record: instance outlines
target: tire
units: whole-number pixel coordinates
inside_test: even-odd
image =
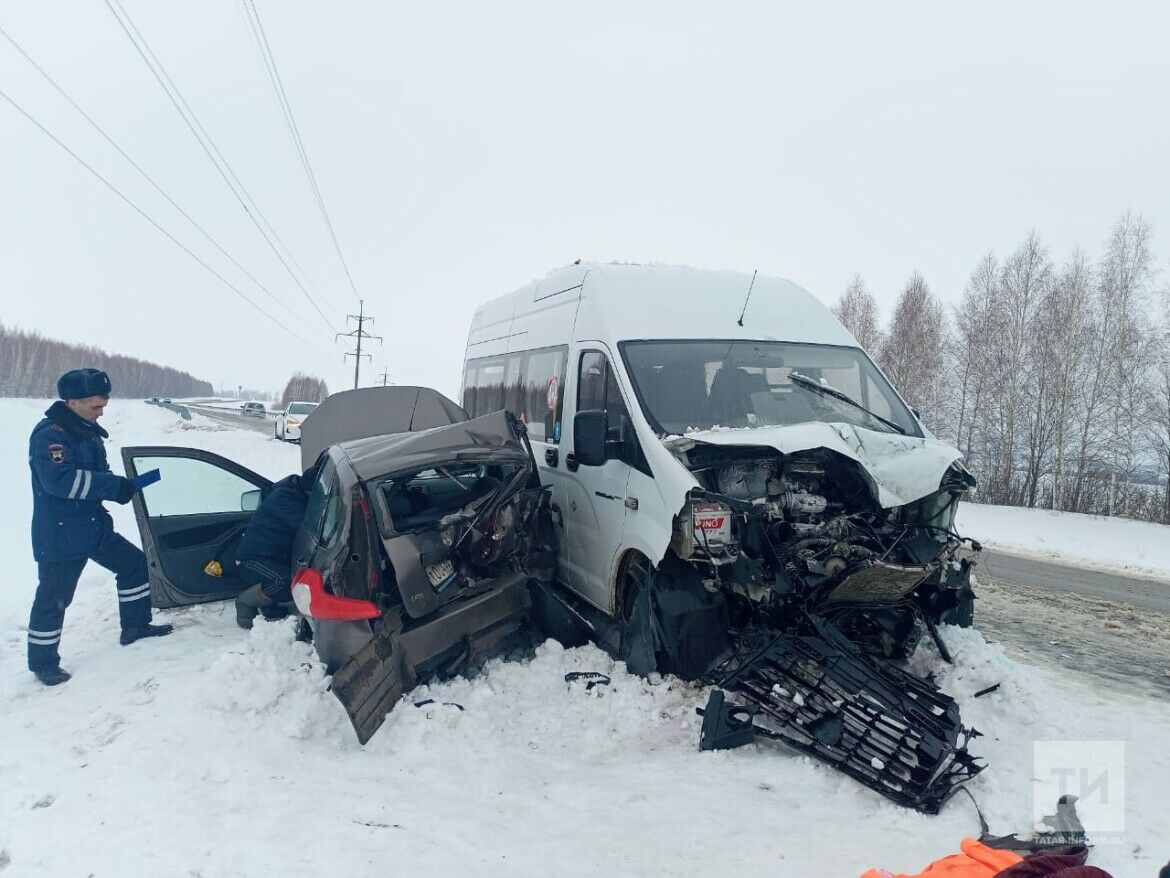
[[[619,650],[630,671],[644,675],[654,670],[675,675],[688,680],[698,679],[731,644],[728,638],[729,618],[723,594],[709,594],[694,569],[670,553],[656,567],[641,553],[634,553],[624,560],[618,580],[622,634]]]
[[[278,433],[278,427],[274,422],[274,440],[280,441],[280,437]]]
[[[646,676],[659,669],[658,657],[655,653],[654,645],[652,612],[649,594],[651,567],[649,560],[638,552],[632,552],[623,562],[617,578],[619,639],[617,645],[617,657],[626,663],[629,672],[642,676]]]
[[[631,551],[623,561],[617,579],[617,590],[619,611],[618,615],[621,621],[629,623],[633,610],[633,606],[641,592],[649,583],[652,564],[646,556],[637,551]]]

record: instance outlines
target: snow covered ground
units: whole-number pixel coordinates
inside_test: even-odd
[[[174,636],[120,648],[113,583],[102,568],[88,567],[67,619],[61,651],[74,680],[54,690],[41,687],[24,668],[24,625],[36,578],[28,542],[27,433],[48,403],[0,399],[0,541],[10,574],[0,596],[0,873],[4,875],[190,876],[449,874],[500,875],[724,874],[732,867],[788,876],[856,876],[871,865],[914,873],[979,829],[967,797],[956,798],[935,818],[902,809],[819,763],[765,744],[718,754],[696,749],[701,689],[674,681],[637,679],[594,647],[566,650],[548,641],[527,662],[493,663],[483,676],[418,689],[396,708],[369,746],[359,747],[310,647],[295,642],[288,621],[239,631],[226,604],[156,614],[177,625]],[[1125,830],[1090,859],[1118,876],[1151,876],[1170,856],[1170,703],[1123,694],[1093,678],[1015,664],[975,631],[946,630],[957,664],[943,666],[928,649],[916,657],[961,704],[965,721],[986,734],[971,745],[991,766],[969,786],[996,833],[1031,830],[1034,740],[1122,740],[1126,748]],[[253,432],[222,429],[199,417],[185,426],[173,413],[137,402],[114,400],[105,419],[116,470],[118,444],[168,443],[208,448],[272,477],[294,470],[299,452]],[[587,691],[563,678],[573,670],[602,671],[613,683]],[[138,540],[129,508],[112,506],[119,530]],[[977,700],[973,693],[995,682],[1001,689]],[[1055,802],[1055,785],[1041,798]]]
[[[1051,559],[1058,562],[1170,580],[1170,527],[1128,519],[970,503],[964,503],[959,508],[956,526],[963,535],[972,537],[998,550]]]

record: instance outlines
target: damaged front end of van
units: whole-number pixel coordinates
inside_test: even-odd
[[[962,727],[956,702],[898,665],[927,638],[947,662],[950,658],[939,624],[971,625],[973,612],[972,567],[980,546],[954,530],[956,505],[976,484],[954,450],[931,439],[876,431],[845,424],[816,422],[790,426],[706,431],[665,439],[664,444],[697,480],[675,518],[669,549],[634,596],[622,642],[627,659],[719,686],[704,717],[703,748],[736,746],[762,734],[828,762],[898,803],[932,813],[983,767],[965,749],[974,732]]]

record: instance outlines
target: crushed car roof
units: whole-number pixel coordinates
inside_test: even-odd
[[[506,411],[498,411],[469,421],[418,431],[372,437],[337,443],[337,447],[344,453],[360,479],[372,479],[400,470],[450,461],[461,456],[480,458],[487,455],[511,459],[529,459],[527,450],[512,428]]]
[[[353,440],[429,429],[468,420],[468,414],[453,401],[431,388],[412,386],[395,386],[355,389],[329,395],[306,419],[301,426],[301,465],[303,470],[311,466],[325,449],[332,445]]]

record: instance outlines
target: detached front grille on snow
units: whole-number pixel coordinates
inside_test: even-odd
[[[707,681],[747,699],[749,705],[723,704],[721,693],[714,693],[705,715],[702,748],[715,749],[746,744],[756,732],[826,762],[897,803],[935,814],[956,790],[986,767],[965,750],[969,739],[979,733],[962,727],[957,704],[934,686],[887,663],[869,657],[826,622],[811,616],[809,634],[792,634],[753,630],[742,633],[733,657],[707,677]],[[754,715],[761,723],[750,723]]]

